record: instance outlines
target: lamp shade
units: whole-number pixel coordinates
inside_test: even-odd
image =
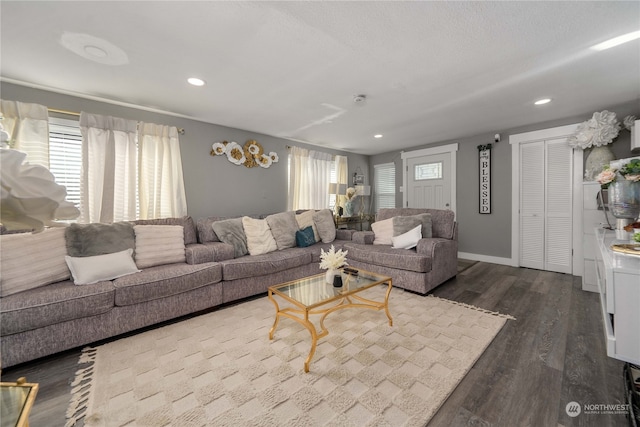
[[[337,183],[329,183],[328,194],[336,194],[337,188]]]
[[[369,196],[371,193],[371,187],[368,185],[358,185],[354,188],[356,188],[357,192],[358,195],[363,196]]]
[[[337,184],[337,190],[336,194],[341,195],[345,195],[346,193],[347,188],[347,184]]]

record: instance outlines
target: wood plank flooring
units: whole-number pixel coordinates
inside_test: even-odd
[[[514,316],[517,320],[510,320],[433,418],[428,426],[542,426],[629,426],[625,415],[581,414],[573,418],[566,415],[565,406],[573,401],[583,404],[623,404],[622,362],[607,357],[598,294],[581,291],[581,277],[479,262],[474,264],[461,260],[463,270],[453,279],[435,289],[433,295]],[[40,382],[40,390],[30,419],[32,427],[63,426],[70,395],[70,382],[74,379],[80,348],[8,369],[2,373],[2,381],[15,381],[18,377],[25,376],[29,382]]]

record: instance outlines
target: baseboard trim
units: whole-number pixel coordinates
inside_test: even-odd
[[[512,262],[511,258],[506,258],[490,256],[480,254],[476,254],[463,252],[458,252],[458,258],[466,259],[474,261],[478,261],[497,264],[512,266]]]

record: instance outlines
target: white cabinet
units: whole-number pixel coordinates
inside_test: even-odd
[[[583,201],[582,236],[583,269],[582,276],[582,289],[586,291],[598,292],[596,275],[595,256],[596,247],[594,245],[594,229],[602,227],[606,222],[603,210],[598,210],[597,196],[600,189],[599,183],[595,182],[583,182]]]
[[[617,243],[629,243],[629,239],[623,240],[616,240],[616,232],[599,228],[594,230],[593,242],[596,246],[596,275],[600,296],[607,351],[607,356],[635,364],[640,364],[640,256],[622,254],[613,251],[610,246]]]

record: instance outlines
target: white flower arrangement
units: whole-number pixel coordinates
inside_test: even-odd
[[[348,264],[346,260],[347,251],[338,250],[337,252],[332,244],[330,250],[326,252],[322,249],[320,257],[321,261],[319,265],[321,269],[337,269]]]
[[[636,120],[637,120],[637,117],[632,115],[628,115],[630,116],[626,116],[623,120],[623,126],[629,131],[631,131],[631,129],[634,125]]]
[[[617,121],[615,113],[606,110],[592,114],[592,118],[580,124],[575,133],[568,138],[568,142],[571,147],[585,149],[595,146],[597,147],[609,144],[617,137],[621,128],[620,122]]]
[[[345,197],[350,201],[354,199],[358,196],[357,189],[356,189],[353,187],[348,187],[346,191],[346,193]]]

